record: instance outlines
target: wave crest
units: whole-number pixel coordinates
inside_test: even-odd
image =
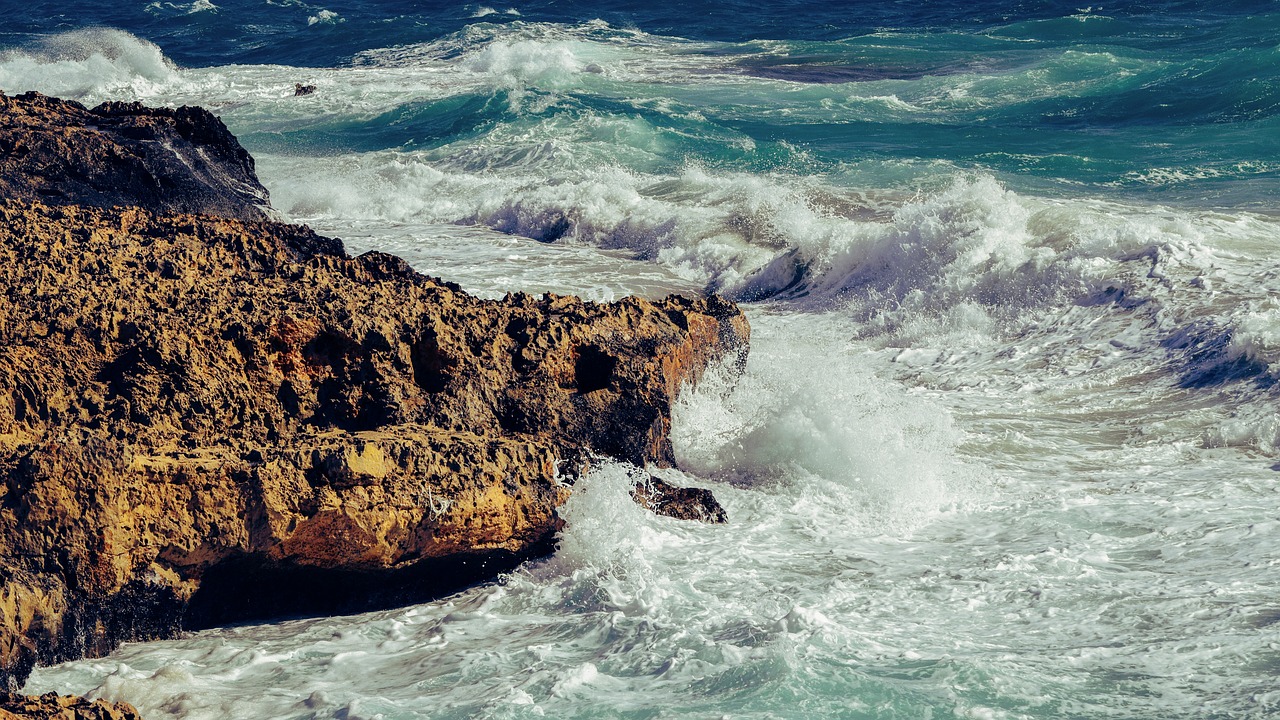
[[[130,100],[154,94],[162,87],[177,82],[178,70],[156,45],[124,31],[106,28],[89,28],[44,37],[32,47],[0,53],[0,88],[14,92],[33,90],[50,95],[90,102],[112,99]]]

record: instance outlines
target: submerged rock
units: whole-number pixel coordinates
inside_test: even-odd
[[[109,652],[119,641],[161,637],[188,628],[284,614],[350,612],[429,598],[490,577],[551,549],[567,485],[591,453],[638,463],[671,464],[670,413],[675,395],[713,363],[744,359],[750,329],[738,308],[721,298],[626,299],[604,305],[553,295],[485,301],[411,270],[401,259],[376,252],[350,259],[338,243],[297,226],[186,215],[159,216],[137,208],[111,210],[9,202],[0,204],[0,563],[0,680],[12,688],[38,663]]]
[[[106,207],[117,205],[141,206],[159,213],[204,213],[249,220],[269,219],[268,193],[256,177],[253,159],[219,119],[200,107],[148,108],[139,103],[108,102],[90,110],[75,102],[30,92],[15,96],[0,95],[0,198]]]

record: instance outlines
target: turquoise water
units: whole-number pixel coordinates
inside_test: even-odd
[[[158,42],[168,58],[188,68],[244,64],[331,68],[460,59],[490,42],[583,43],[596,50],[660,55],[652,82],[602,69],[557,79],[548,59],[509,55],[516,87],[486,85],[442,98],[401,97],[377,115],[339,116],[247,137],[251,150],[320,153],[438,147],[503,132],[527,133],[604,118],[628,118],[644,126],[647,141],[664,141],[643,168],[666,171],[693,161],[724,170],[836,175],[848,183],[916,188],[936,173],[938,163],[993,175],[1014,188],[1057,194],[1084,192],[1207,206],[1266,208],[1275,194],[1280,15],[1266,3],[1224,3],[1207,12],[1196,3],[1151,3],[1117,8],[1074,8],[1075,3],[1044,3],[1009,9],[1007,3],[900,4],[852,10],[816,3],[782,3],[767,12],[733,4],[644,10],[623,4],[495,8],[464,4],[424,9],[417,3],[347,3],[331,8],[299,2],[159,3],[22,8],[4,41],[49,57],[74,57],[90,48],[125,57],[131,48],[61,43],[46,34],[72,27],[116,26]],[[0,79],[11,90],[40,79],[14,71]],[[597,141],[629,143],[642,138],[606,137]]]
[[[816,3],[651,5],[547,2],[512,5],[276,1],[146,3],[12,7],[0,40],[0,89],[211,107],[245,143],[280,213],[345,239],[352,250],[385,249],[488,297],[514,290],[574,292],[593,298],[716,290],[742,301],[756,331],[746,375],[732,389],[713,380],[683,394],[674,429],[679,464],[670,481],[712,487],[730,511],[729,527],[695,526],[646,514],[626,499],[626,467],[604,467],[576,488],[559,553],[495,583],[431,604],[384,613],[215,630],[36,672],[28,686],[128,699],[154,718],[730,717],[1259,718],[1280,715],[1280,606],[1277,377],[1280,372],[1280,227],[1273,211],[1280,169],[1280,13],[1269,3],[1129,3],[1122,7],[1051,3],[883,3],[856,9]],[[294,82],[316,84],[316,95],[293,98]]]

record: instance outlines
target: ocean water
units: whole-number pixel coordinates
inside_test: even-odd
[[[122,648],[110,657],[38,669],[26,687],[129,700],[149,718],[1280,718],[1280,265],[1280,8],[1269,2],[1140,2],[1082,7],[1080,2],[666,3],[551,1],[472,5],[370,0],[123,1],[7,4],[0,33],[0,90],[209,107],[243,140],[282,215],[345,239],[351,250],[384,249],[487,297],[513,290],[573,292],[593,299],[717,291],[741,301],[755,329],[749,365],[735,386],[717,374],[681,397],[673,429],[680,469],[659,472],[674,483],[711,487],[729,511],[727,527],[653,517],[627,500],[627,467],[605,465],[576,486],[558,553],[491,584],[425,605],[365,615],[234,627]],[[292,97],[295,81],[317,85],[314,96]]]

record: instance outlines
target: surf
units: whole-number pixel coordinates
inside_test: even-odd
[[[167,6],[122,29],[27,33],[0,54],[0,88],[213,108],[250,149],[277,208],[358,250],[384,249],[481,295],[553,291],[606,300],[629,294],[722,292],[744,303],[755,332],[751,358],[736,384],[714,376],[682,394],[672,430],[679,470],[604,465],[575,488],[557,555],[438,603],[367,615],[219,629],[35,672],[29,686],[130,700],[155,717],[619,717],[666,711],[689,716],[1262,717],[1275,712],[1274,506],[1280,317],[1276,304],[1276,94],[1275,14],[1232,2],[1202,13],[1046,6],[1024,15],[982,2],[914,10],[895,5],[833,15],[827,7],[635,10],[531,3],[396,11],[297,4]],[[626,499],[628,478],[645,471],[714,490],[731,517],[727,527],[691,525],[643,513]],[[205,22],[228,28],[226,40],[201,46],[183,34]],[[265,47],[251,25],[277,28],[281,42]],[[295,82],[316,85],[313,96],[294,98]]]

